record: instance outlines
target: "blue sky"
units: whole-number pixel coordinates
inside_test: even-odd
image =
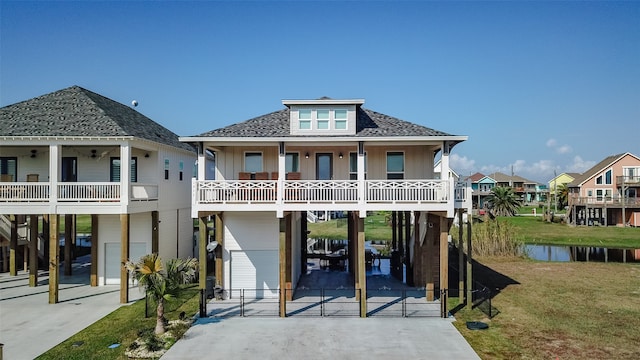
[[[77,84],[125,104],[137,99],[139,111],[182,136],[194,135],[283,108],[281,99],[336,98],[364,98],[367,108],[452,134],[470,136],[468,141],[454,147],[450,164],[462,175],[503,171],[546,183],[556,173],[584,171],[608,155],[624,152],[640,153],[640,2],[357,2],[353,1],[251,2],[55,2],[1,1],[0,6],[0,107]]]

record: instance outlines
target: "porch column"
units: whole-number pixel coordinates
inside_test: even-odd
[[[440,289],[442,295],[440,299],[441,303],[441,316],[446,318],[447,314],[448,282],[448,234],[451,221],[445,216],[441,216],[440,219]]]
[[[129,186],[131,179],[131,150],[129,144],[125,143],[120,145],[120,203],[125,206],[129,204]]]
[[[52,304],[58,303],[59,295],[59,215],[55,214],[50,214],[49,217],[49,303]]]
[[[207,217],[199,214],[198,220],[199,222],[199,239],[198,243],[199,279],[200,300],[199,317],[206,317],[206,288],[207,266]]]
[[[49,239],[50,237],[50,226],[49,215],[47,214],[43,214],[42,217],[42,226],[44,243],[43,260],[43,261],[46,267],[49,263],[50,243]]]
[[[224,262],[223,258],[224,240],[224,225],[222,216],[221,212],[215,215],[215,239],[218,244],[215,250],[215,273],[216,285],[223,287],[224,285]]]
[[[286,228],[285,235],[286,245],[285,243],[286,252],[285,257],[286,255],[287,262],[285,270],[285,293],[287,301],[292,301],[293,297],[292,286],[292,230],[293,213],[289,213],[286,217]]]
[[[365,246],[364,217],[357,217],[357,226],[358,262],[358,283],[360,291],[360,317],[364,318],[367,317],[367,305],[366,280],[365,257]]]
[[[152,220],[151,225],[152,223],[152,234],[151,243],[152,247],[151,252],[157,254],[159,250],[159,212],[157,211],[152,211],[151,214]]]
[[[35,215],[31,215],[29,219],[29,227],[30,225],[29,233],[29,286],[33,287],[37,286],[38,280],[38,217]]]
[[[121,236],[121,262],[120,269],[121,267],[120,282],[120,303],[124,304],[128,302],[128,295],[129,286],[128,282],[129,278],[127,268],[123,265],[129,260],[130,252],[130,214],[120,214]]]
[[[49,192],[49,199],[50,203],[54,204],[58,202],[58,184],[60,177],[61,170],[60,161],[61,145],[57,144],[51,144],[49,147],[49,183],[50,187]]]
[[[360,141],[358,144],[357,169],[358,192],[359,196],[359,204],[363,205],[367,203],[366,194],[365,166],[365,159],[364,142]]]
[[[280,287],[279,296],[279,316],[284,318],[286,315],[286,289],[287,283],[286,274],[286,270],[289,264],[287,257],[287,252],[286,248],[287,244],[287,224],[290,223],[290,213],[284,215],[284,217],[279,219],[279,289]]]
[[[206,157],[205,150],[203,142],[199,142],[198,144],[197,171],[197,180],[199,181],[206,180]],[[217,162],[217,157],[216,160]]]
[[[17,258],[18,236],[18,215],[11,215],[10,218],[11,226],[11,230],[9,248],[9,256],[10,272],[10,276],[18,276],[17,263]]]
[[[286,153],[284,141],[279,143],[278,168],[278,175],[276,189],[277,189],[276,194],[276,204],[283,204],[284,194],[284,185],[286,178]]]
[[[72,237],[73,219],[73,215],[69,214],[64,215],[65,225],[64,227],[65,231],[64,259],[64,275],[68,276],[72,275]]]
[[[99,242],[98,233],[98,223],[99,223],[97,214],[91,214],[91,255],[90,282],[90,286],[94,287],[98,286],[98,240]]]
[[[422,237],[423,233],[423,225],[422,214],[419,210],[414,213],[414,239],[413,250],[412,273],[414,284],[423,285],[425,283],[422,270],[423,268],[423,253],[422,249],[423,239]]]

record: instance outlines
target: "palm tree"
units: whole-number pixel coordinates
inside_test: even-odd
[[[519,200],[511,187],[493,187],[491,192],[487,199],[490,208],[496,216],[513,216],[521,205],[520,200]]]
[[[183,288],[182,285],[191,282],[195,277],[198,264],[196,259],[190,258],[185,260],[181,259],[172,259],[166,262],[166,271],[158,254],[154,253],[142,256],[137,263],[129,261],[125,264],[127,269],[135,280],[137,280],[139,286],[145,288],[146,294],[156,301],[157,305],[156,311],[157,317],[155,332],[157,334],[163,334],[165,331],[164,302],[172,300]]]
[[[561,184],[563,185],[558,186],[556,194],[557,200],[557,204],[562,208],[568,204],[569,189],[566,184]]]

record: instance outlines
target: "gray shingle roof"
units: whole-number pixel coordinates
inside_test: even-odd
[[[360,107],[359,106],[357,114],[357,127],[355,137],[382,137],[405,136],[452,136],[450,134],[419,125]],[[196,136],[201,137],[311,137],[308,135],[290,135],[290,120],[289,109],[283,109],[222,128],[203,133]]]
[[[64,89],[0,108],[0,136],[87,137],[111,137],[130,136],[172,146],[190,151],[194,150],[190,145],[180,142],[176,134],[133,109],[127,106],[78,86],[73,86]]]

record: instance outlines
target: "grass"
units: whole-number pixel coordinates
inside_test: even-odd
[[[128,306],[123,306],[51,349],[37,358],[42,360],[51,359],[127,359],[124,353],[129,345],[137,338],[139,330],[153,329],[156,323],[155,308],[149,310],[150,318],[144,318],[145,306],[145,300],[140,300]],[[179,319],[179,314],[183,311],[190,316],[196,313],[199,307],[199,291],[196,285],[187,289],[173,301],[165,303],[165,317],[169,320]],[[118,348],[109,349],[110,344],[121,344]],[[80,346],[73,345],[82,342]]]
[[[636,228],[625,228],[612,226],[606,227],[573,227],[558,223],[552,223],[544,222],[541,217],[522,217],[518,216],[501,218],[513,225],[518,239],[525,243],[530,244],[558,245],[571,246],[588,246],[618,248],[640,248],[640,229]]]
[[[365,237],[369,240],[374,240],[391,241],[392,237],[392,229],[390,225],[390,212],[377,212],[368,216],[365,220]],[[347,218],[339,219],[308,224],[308,229],[310,232],[309,237],[317,238],[336,239],[347,239]]]
[[[511,258],[479,258],[484,270],[476,271],[476,279],[499,291],[491,303],[500,312],[492,319],[487,319],[485,315],[476,309],[472,310],[466,308],[455,315],[458,320],[454,324],[482,359],[636,359],[640,358],[637,336],[640,325],[640,267],[635,265],[574,262],[568,263],[550,263]],[[486,321],[490,326],[488,330],[474,331],[466,329],[466,321]]]

